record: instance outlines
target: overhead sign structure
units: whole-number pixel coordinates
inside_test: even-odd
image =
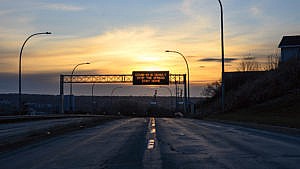
[[[134,71],[132,72],[133,80],[133,85],[169,85],[169,71]]]
[[[69,83],[85,83],[89,84],[96,83],[106,83],[104,84],[111,83],[133,83],[133,85],[166,85],[173,84],[178,85],[182,84],[184,88],[184,96],[185,100],[184,105],[187,105],[186,78],[186,74],[169,74],[169,71],[135,71],[131,73],[133,74],[111,74],[89,75],[80,75],[76,74],[70,75],[72,74],[65,75],[61,74],[60,77],[60,111],[63,115],[64,111],[64,84]],[[177,86],[176,88],[176,98],[179,98],[179,95],[177,95]]]

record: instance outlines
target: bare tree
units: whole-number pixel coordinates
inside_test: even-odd
[[[243,57],[240,62],[239,65],[240,66],[236,69],[239,71],[245,72],[248,71],[256,71],[260,70],[260,66],[261,67],[259,63],[255,60],[255,57],[251,56],[245,56],[247,57]]]
[[[267,70],[276,70],[278,68],[279,60],[279,56],[276,52],[276,54],[272,54],[268,56],[268,59],[267,64],[265,68]]]
[[[221,83],[217,81],[215,82],[214,82],[210,84],[208,84],[206,88],[204,88],[203,92],[202,90],[202,95],[209,97],[213,97],[217,95],[220,89]]]

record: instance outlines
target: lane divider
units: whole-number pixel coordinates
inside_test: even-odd
[[[156,132],[155,123],[155,119],[154,117],[150,117],[148,128],[149,130],[149,134],[150,132],[148,139],[147,149],[151,150],[155,148]]]
[[[148,144],[147,148],[150,149],[154,149],[155,140],[154,139],[150,139],[149,141],[148,139]]]
[[[147,144],[144,152],[143,163],[143,169],[161,169],[162,167],[162,163],[160,153],[160,149],[156,136],[156,131],[157,133],[155,119],[154,117],[150,117],[146,136],[146,140],[145,140]]]

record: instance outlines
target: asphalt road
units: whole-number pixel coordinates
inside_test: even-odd
[[[26,143],[33,142],[37,140],[41,140],[41,138],[48,138],[52,136],[57,135],[69,131],[90,126],[94,126],[104,121],[112,120],[112,117],[97,116],[91,117],[93,116],[74,117],[66,116],[58,119],[45,117],[39,117],[42,119],[28,120],[29,121],[23,120],[10,120],[13,122],[8,122],[0,123],[0,152],[10,150],[22,145]],[[3,120],[2,116],[0,120]]]
[[[133,118],[116,120],[102,124],[96,127],[84,129],[48,139],[8,152],[0,153],[0,169],[59,169],[63,168],[72,169],[144,169],[152,168],[175,169],[249,169],[257,168],[270,169],[295,169],[299,168],[300,154],[300,138],[291,136],[236,126],[190,119],[173,119],[167,118],[155,119]]]
[[[39,130],[44,129],[50,128],[54,126],[64,125],[72,123],[78,123],[84,120],[85,120],[85,118],[81,118],[77,117],[78,118],[73,118],[55,119],[43,120],[31,121],[15,123],[7,123],[0,124],[0,140],[5,139],[7,139],[11,137],[15,137],[19,135],[21,135],[25,133],[31,132],[31,131],[39,129]]]

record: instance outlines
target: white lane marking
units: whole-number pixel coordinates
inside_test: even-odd
[[[154,149],[155,141],[154,139],[150,139],[148,142],[148,144],[147,148],[150,149]]]
[[[177,135],[184,136],[186,135],[184,133],[180,133]]]
[[[147,148],[149,150],[151,150],[155,148],[156,131],[155,124],[155,119],[154,117],[150,117],[150,119],[148,127],[149,131],[148,129],[148,139],[147,137],[148,141]]]
[[[156,129],[154,128],[152,128],[150,132],[152,134],[156,133]]]
[[[158,145],[158,142],[156,138],[155,117],[151,117],[148,124],[148,129],[146,137],[147,144],[147,148],[144,153],[143,162],[143,168],[146,169],[160,169],[162,168],[162,164],[160,154],[160,149]]]

